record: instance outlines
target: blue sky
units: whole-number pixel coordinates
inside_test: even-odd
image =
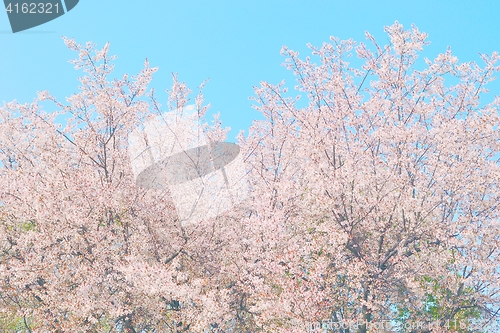
[[[495,0],[483,1],[436,0],[412,1],[356,1],[318,0],[298,1],[271,0],[195,1],[145,0],[141,1],[95,0],[81,0],[75,8],[62,17],[24,32],[12,34],[6,12],[0,12],[0,103],[16,99],[22,103],[32,101],[37,91],[48,90],[60,100],[78,91],[78,78],[82,73],[75,70],[68,60],[77,56],[65,46],[60,36],[73,37],[79,43],[91,41],[101,47],[109,41],[111,54],[116,54],[115,73],[121,76],[125,73],[136,74],[142,67],[147,56],[152,66],[159,67],[151,86],[159,93],[160,101],[166,104],[166,94],[160,93],[172,85],[171,73],[175,72],[193,90],[206,79],[211,78],[205,89],[206,100],[212,104],[211,112],[220,112],[223,125],[232,127],[229,139],[233,140],[239,130],[247,130],[253,119],[260,119],[259,114],[251,108],[252,103],[248,98],[253,95],[253,89],[261,80],[276,84],[285,78],[293,88],[293,77],[281,65],[284,60],[279,51],[283,45],[298,51],[304,56],[308,55],[306,44],[320,45],[332,36],[365,42],[364,32],[369,31],[383,44],[388,41],[383,28],[397,20],[408,28],[413,24],[429,34],[430,45],[425,49],[423,56],[433,58],[449,46],[460,61],[480,61],[478,53],[490,53],[500,49],[500,2]]]

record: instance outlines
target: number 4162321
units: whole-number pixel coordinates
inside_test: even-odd
[[[10,14],[12,13],[19,14],[17,13],[30,14],[46,14],[59,13],[59,4],[57,3],[54,4],[50,3],[21,3],[23,4],[15,3],[16,4],[9,3],[6,8],[6,12]]]

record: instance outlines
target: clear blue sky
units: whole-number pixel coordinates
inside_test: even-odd
[[[170,73],[174,72],[194,90],[204,79],[211,78],[205,90],[206,100],[212,104],[212,112],[220,112],[223,124],[232,128],[229,139],[233,140],[238,131],[248,129],[253,119],[259,119],[259,114],[251,108],[252,102],[247,99],[254,93],[252,87],[263,81],[277,83],[285,79],[293,85],[291,75],[281,65],[284,59],[279,52],[284,44],[307,55],[306,44],[320,45],[333,35],[345,39],[350,38],[365,42],[364,31],[369,30],[382,44],[388,40],[382,29],[398,20],[408,29],[413,22],[421,31],[428,32],[430,44],[423,55],[432,59],[449,45],[460,61],[480,61],[478,53],[490,53],[500,49],[500,1],[420,0],[375,1],[277,0],[214,0],[210,1],[176,0],[122,1],[114,0],[81,0],[71,12],[55,20],[23,32],[12,35],[6,12],[0,12],[0,103],[16,99],[22,103],[32,101],[37,91],[48,90],[61,100],[78,90],[77,77],[81,75],[67,61],[77,56],[63,45],[61,36],[74,37],[78,43],[93,41],[100,47],[109,41],[111,54],[117,54],[115,71],[120,76],[124,73],[135,74],[141,69],[145,58],[149,58],[151,65],[160,67],[151,86],[161,93],[172,84]],[[160,99],[166,102],[166,94],[159,94]]]

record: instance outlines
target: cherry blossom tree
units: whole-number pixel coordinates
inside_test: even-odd
[[[253,295],[255,318],[259,324],[277,332],[302,332],[314,322],[327,322],[339,332],[374,332],[398,317],[416,326],[400,332],[451,332],[463,328],[460,332],[475,332],[488,330],[480,325],[493,324],[499,314],[500,269],[499,252],[500,153],[499,98],[490,96],[486,87],[498,70],[498,53],[480,56],[484,64],[460,63],[449,49],[432,60],[419,61],[417,56],[426,44],[426,35],[414,27],[407,31],[397,22],[385,29],[391,44],[381,47],[368,32],[369,45],[332,38],[320,48],[309,46],[317,63],[309,57],[301,59],[298,53],[285,47],[281,51],[287,58],[285,65],[297,78],[297,98],[290,95],[284,82],[274,85],[264,82],[256,88],[255,107],[266,118],[253,124],[248,138],[241,137],[251,169],[252,194],[251,215],[246,221],[250,251],[245,254],[254,278],[259,291]],[[357,69],[348,62],[353,53],[358,57],[351,62],[362,63]],[[476,319],[476,328],[468,322]]]
[[[0,110],[0,321],[12,331],[39,332],[319,332],[321,324],[335,332],[380,332],[397,322],[408,325],[399,332],[491,332],[499,315],[499,194],[500,171],[499,98],[489,98],[487,87],[497,70],[498,53],[480,56],[485,64],[461,63],[449,50],[432,60],[419,61],[417,56],[426,44],[426,35],[414,27],[407,31],[397,22],[386,29],[391,44],[381,47],[369,33],[365,34],[372,46],[334,38],[320,48],[310,47],[319,64],[285,47],[286,65],[296,75],[298,97],[291,97],[284,82],[274,85],[264,82],[256,88],[255,105],[265,118],[254,122],[247,138],[240,134],[239,143],[246,165],[250,196],[222,214],[209,214],[197,223],[183,224],[168,186],[138,186],[136,165],[130,153],[130,139],[169,112],[176,120],[190,112],[209,142],[225,141],[227,132],[216,117],[210,126],[204,119],[209,105],[204,105],[201,86],[193,107],[188,107],[190,90],[174,76],[165,110],[148,86],[156,69],[146,61],[139,75],[116,78],[107,45],[98,51],[93,44],[80,45],[67,38],[65,44],[79,54],[73,65],[84,72],[79,91],[62,102],[44,91],[31,104],[7,103]],[[57,109],[51,113],[43,110],[47,102]]]
[[[0,305],[2,317],[21,330],[32,332],[199,332],[234,319],[237,313],[235,306],[241,296],[231,280],[232,271],[225,269],[226,253],[236,224],[223,223],[223,218],[187,226],[181,224],[168,191],[139,188],[132,173],[128,137],[131,132],[164,112],[152,90],[148,92],[147,87],[155,71],[146,60],[143,71],[133,77],[112,78],[114,57],[108,55],[108,45],[98,51],[93,44],[79,45],[73,40],[65,39],[65,44],[79,55],[72,63],[86,74],[80,80],[80,91],[61,103],[47,92],[43,92],[30,104],[8,103],[0,109],[0,251]],[[174,84],[169,93],[168,110],[180,118],[186,112],[190,91],[174,74]],[[205,134],[213,140],[222,141],[227,132],[217,119],[210,127],[203,119],[207,109],[200,91],[195,100],[194,112]],[[42,100],[56,107],[56,112],[45,112],[40,105]]]

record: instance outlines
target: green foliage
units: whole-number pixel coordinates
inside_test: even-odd
[[[36,224],[35,220],[31,219],[21,224],[21,229],[27,232],[35,230]]]
[[[31,332],[26,328],[24,318],[18,316],[12,313],[0,313],[0,332],[11,333],[22,333]]]
[[[404,328],[413,322],[425,322],[435,324],[443,324],[451,332],[462,333],[483,332],[470,329],[467,328],[471,321],[481,318],[482,314],[477,306],[469,296],[473,294],[473,289],[469,287],[463,287],[462,291],[459,297],[441,283],[442,278],[434,278],[427,276],[420,278],[420,286],[426,290],[424,305],[422,309],[417,310],[402,306],[396,306],[397,317],[396,321],[401,328],[398,332],[411,332]],[[449,300],[453,300],[455,298],[453,309],[449,307]]]

